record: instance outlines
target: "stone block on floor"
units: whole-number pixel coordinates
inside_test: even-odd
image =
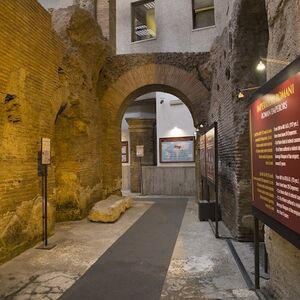
[[[90,212],[88,216],[88,219],[93,222],[98,222],[109,223],[117,221],[120,217],[122,213],[123,213],[133,205],[133,199],[130,197],[123,197],[116,195],[112,195],[107,198],[107,199],[97,202],[93,207]]]

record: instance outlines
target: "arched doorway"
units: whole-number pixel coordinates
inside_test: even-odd
[[[131,192],[136,193],[141,193],[145,195],[175,195],[194,196],[196,192],[195,167],[195,141],[196,129],[190,111],[182,101],[172,94],[160,92],[156,92],[146,94],[136,99],[127,109],[123,117],[121,126],[122,148],[122,193],[127,194]],[[142,157],[138,157],[138,149],[142,147]]]
[[[154,92],[163,92],[172,94],[183,101],[191,113],[193,121],[195,127],[207,119],[207,111],[209,107],[209,102],[210,94],[208,90],[195,74],[186,71],[170,65],[149,64],[139,67],[133,68],[122,75],[107,88],[100,100],[101,122],[102,129],[101,140],[103,180],[104,193],[107,195],[121,190],[122,175],[120,151],[121,147],[121,125],[122,119],[127,107],[137,98],[147,93]]]

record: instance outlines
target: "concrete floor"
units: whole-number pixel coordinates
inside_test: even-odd
[[[247,300],[258,299],[254,291],[249,291],[242,277],[225,241],[220,239],[215,239],[208,222],[199,222],[197,215],[197,207],[195,201],[189,201],[174,251],[164,286],[161,299],[165,300],[186,299],[194,300],[207,299],[242,299]]]
[[[134,223],[139,219],[152,204],[150,197],[143,197],[143,201],[138,201],[115,224],[104,224],[92,223],[85,220],[77,222],[69,222],[57,224],[56,233],[49,241],[58,245],[52,250],[38,250],[34,248],[30,249],[9,262],[0,266],[0,299],[32,300],[37,299],[57,299],[67,289]],[[224,240],[216,240],[207,222],[199,222],[197,216],[197,207],[195,201],[191,199],[188,204],[183,220],[163,289],[161,299],[165,300],[174,299],[242,299],[246,300],[258,299],[254,292],[248,290],[229,250]]]

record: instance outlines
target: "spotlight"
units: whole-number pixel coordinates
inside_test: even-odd
[[[241,90],[238,94],[238,99],[243,99],[245,97],[244,92],[243,94]]]
[[[266,67],[264,63],[263,64],[262,60],[260,60],[256,68],[258,72],[259,71],[262,72],[263,71],[267,68]]]

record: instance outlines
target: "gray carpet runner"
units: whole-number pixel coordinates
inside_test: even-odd
[[[162,289],[181,224],[187,203],[187,199],[181,198],[163,198],[152,200],[156,202],[126,233],[115,242],[77,282],[60,297],[60,300],[155,300],[160,298]]]

